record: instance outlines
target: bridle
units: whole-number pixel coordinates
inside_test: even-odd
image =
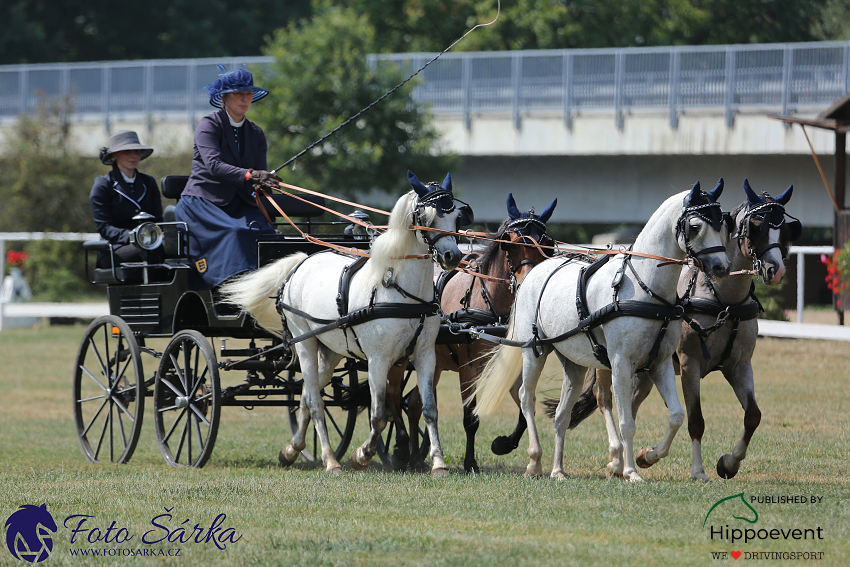
[[[760,220],[762,224],[761,233],[768,234],[770,229],[780,229],[785,225],[787,216],[794,220],[788,222],[792,234],[791,241],[796,240],[799,236],[802,228],[799,219],[788,214],[783,205],[765,194],[768,199],[762,203],[752,206],[748,205],[743,216],[736,226],[736,232],[730,237],[737,240],[742,251],[751,258],[754,270],[756,270],[761,277],[764,264],[763,257],[767,252],[775,248],[779,248],[784,259],[786,254],[781,241],[769,242],[766,246],[755,250],[750,237],[751,220]],[[746,251],[743,245],[742,240],[746,241]]]
[[[465,202],[455,198],[452,192],[444,189],[436,182],[429,182],[426,187],[436,189],[423,197],[417,196],[412,213],[414,226],[424,226],[423,220],[426,206],[434,208],[438,217],[442,217],[455,211],[459,211],[457,223],[457,228],[471,225],[474,220],[474,215],[470,206]],[[458,234],[450,232],[434,232],[415,229],[428,246],[430,255],[436,254],[436,242],[445,237],[453,237],[458,243]],[[459,208],[456,203],[462,203]]]
[[[694,263],[701,271],[706,271],[702,261],[699,257],[703,255],[726,251],[726,247],[722,245],[707,247],[697,251],[692,247],[690,237],[690,220],[695,217],[702,219],[716,231],[719,231],[724,221],[724,215],[718,202],[710,202],[702,204],[684,207],[676,225],[676,231],[677,239],[680,235],[684,237],[686,255],[692,259]]]
[[[510,275],[510,292],[513,293],[520,288],[515,275],[526,265],[536,266],[536,262],[526,257],[514,266],[510,254],[511,245],[528,238],[534,246],[554,246],[554,241],[546,232],[546,224],[535,216],[528,215],[511,221],[507,226],[503,234],[508,240],[502,239],[500,246],[505,255],[505,259]]]

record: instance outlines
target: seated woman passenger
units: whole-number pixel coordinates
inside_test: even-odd
[[[108,174],[96,178],[90,193],[90,206],[97,229],[101,236],[110,243],[116,263],[142,261],[143,251],[129,243],[129,233],[138,223],[132,218],[141,212],[152,214],[157,222],[163,222],[163,212],[160,192],[154,178],[137,171],[138,163],[153,154],[153,149],[141,144],[136,132],[125,130],[116,133],[109,138],[109,146],[100,150],[100,160],[105,165],[111,165],[112,169]],[[97,267],[111,267],[111,258],[108,249],[98,253]]]
[[[261,230],[268,233],[274,230],[258,207],[254,195],[254,185],[265,185],[278,178],[267,171],[267,144],[263,129],[244,118],[252,103],[268,95],[268,91],[254,86],[252,74],[243,68],[221,74],[218,79],[205,88],[209,92],[210,104],[220,110],[201,119],[195,131],[192,172],[175,211],[177,221],[188,223],[188,251],[193,268],[190,273],[190,286],[194,289],[212,289],[232,276],[257,268],[256,241]]]

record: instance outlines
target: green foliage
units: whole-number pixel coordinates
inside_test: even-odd
[[[850,4],[845,0],[827,0],[820,17],[813,25],[813,34],[817,39],[826,40],[850,40]]]
[[[762,305],[764,309],[764,313],[760,313],[759,318],[770,320],[785,321],[789,321],[785,309],[782,304],[782,291],[788,280],[783,280],[779,285],[769,286],[758,280],[756,284],[755,294]]]
[[[290,21],[308,15],[310,8],[309,0],[291,0],[283,3],[273,0],[208,0],[204,2],[189,0],[157,0],[117,3],[105,0],[89,0],[85,2],[70,0],[4,0],[0,5],[0,64],[64,61],[92,61],[124,59],[240,56],[258,54],[267,36]]]
[[[66,301],[90,291],[90,287],[85,279],[83,253],[80,242],[73,242],[45,240],[30,242],[27,246],[27,250],[30,256],[24,269],[24,274],[32,290],[35,300],[54,302]]]
[[[278,31],[264,51],[276,59],[267,72],[259,71],[254,81],[273,93],[254,108],[252,117],[264,128],[269,144],[269,168],[280,165],[357,113],[404,79],[402,71],[393,67],[370,67],[367,55],[378,50],[375,31],[366,17],[348,8],[328,5],[311,19]],[[424,179],[439,179],[458,162],[454,157],[437,155],[438,136],[425,111],[416,106],[411,97],[411,83],[408,83],[297,161],[294,168],[279,173],[285,181],[336,195],[362,195],[371,192],[395,192],[406,186],[405,171],[411,169]]]

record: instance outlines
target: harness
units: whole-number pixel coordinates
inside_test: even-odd
[[[783,205],[765,193],[765,202],[748,207],[737,227],[736,233],[731,236],[738,241],[740,246],[741,239],[747,239],[747,253],[752,260],[754,269],[761,275],[762,269],[762,256],[771,249],[782,247],[779,241],[771,243],[762,248],[757,250],[753,248],[749,234],[751,221],[757,219],[762,221],[761,230],[766,235],[770,229],[780,229],[787,222],[791,232],[791,242],[800,238],[802,231],[802,226],[800,221],[786,212]],[[786,221],[785,216],[791,217],[791,221]]]
[[[656,359],[670,321],[676,319],[685,320],[699,334],[704,354],[708,353],[703,339],[707,335],[697,322],[685,315],[685,310],[678,299],[673,304],[650,289],[640,278],[632,264],[631,255],[624,253],[622,264],[612,280],[613,298],[611,303],[590,314],[587,304],[587,288],[593,275],[611,259],[611,255],[607,255],[580,269],[576,295],[576,306],[580,319],[575,327],[553,337],[546,337],[537,323],[532,325],[532,337],[524,343],[493,336],[475,329],[477,336],[496,343],[523,348],[530,348],[536,357],[542,356],[546,346],[563,341],[580,333],[585,333],[590,343],[593,354],[602,365],[611,367],[606,347],[600,344],[592,333],[593,329],[616,318],[624,316],[660,320],[662,324],[647,358],[647,363],[636,371],[647,371]],[[683,233],[688,254],[696,260],[700,255],[726,250],[723,246],[710,247],[697,251],[691,247],[689,236],[689,219],[693,216],[700,216],[719,231],[723,218],[719,203],[705,203],[691,207],[685,206],[677,223],[677,236]],[[639,287],[659,303],[618,299],[619,289],[627,267]],[[587,257],[570,255],[547,276],[538,297],[535,320],[539,322],[542,297],[549,282],[557,272],[575,260],[587,261]]]

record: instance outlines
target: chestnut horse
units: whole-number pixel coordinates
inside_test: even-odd
[[[508,218],[503,221],[497,231],[489,235],[491,240],[480,255],[471,260],[470,270],[496,279],[483,278],[460,272],[443,272],[438,279],[441,309],[446,314],[452,328],[464,327],[506,324],[516,291],[527,273],[545,258],[543,250],[533,244],[551,246],[554,242],[546,233],[546,224],[557,203],[557,198],[538,216],[532,210],[521,214],[511,193],[507,199]],[[479,424],[478,416],[474,414],[475,398],[472,394],[472,386],[486,363],[493,344],[482,339],[466,340],[470,335],[458,332],[459,343],[436,345],[437,361],[434,377],[434,388],[444,370],[458,372],[464,413],[463,423],[466,434],[464,468],[466,472],[477,473],[479,468],[475,458],[475,437]],[[397,434],[392,459],[394,470],[427,470],[418,437],[421,408],[418,389],[411,391],[407,403],[410,433],[405,430],[400,402],[402,397],[404,366],[394,366],[390,371],[387,398]],[[525,420],[520,412],[520,421],[514,434],[513,449],[525,429]],[[513,396],[519,407],[518,393]],[[518,378],[514,390],[518,392],[519,382]]]

